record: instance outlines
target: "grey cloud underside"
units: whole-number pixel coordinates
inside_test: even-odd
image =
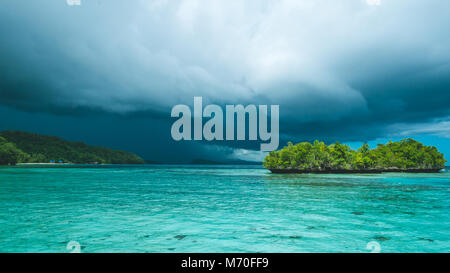
[[[350,0],[346,1],[221,1],[138,1],[133,3],[84,1],[80,7],[68,7],[64,1],[2,1],[0,12],[0,104],[27,112],[44,112],[56,115],[76,116],[97,115],[101,112],[113,115],[155,119],[169,126],[172,121],[169,117],[171,106],[181,103],[191,105],[193,96],[204,96],[204,103],[231,104],[280,104],[280,140],[322,139],[347,141],[368,140],[408,130],[408,125],[427,124],[447,118],[450,113],[450,37],[447,33],[450,25],[450,3],[446,1],[382,1],[380,6],[368,6],[365,1]],[[251,143],[224,142],[215,144],[237,147],[258,148]],[[155,131],[151,135],[165,137],[168,133]]]

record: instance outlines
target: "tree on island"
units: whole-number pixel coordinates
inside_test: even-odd
[[[8,143],[6,139],[0,136],[0,165],[14,165],[18,162],[25,157],[25,154],[12,143],[9,142]]]
[[[396,142],[389,141],[386,145],[380,144],[374,149],[370,149],[368,144],[364,143],[357,151],[353,150],[347,145],[341,144],[337,142],[333,144],[327,145],[317,140],[312,144],[308,142],[299,143],[295,145],[290,142],[285,147],[278,151],[273,151],[268,154],[262,163],[264,167],[271,170],[296,170],[308,172],[311,171],[358,171],[379,170],[384,171],[393,170],[439,170],[443,168],[446,161],[443,154],[438,151],[434,146],[426,146],[415,140],[409,138]]]

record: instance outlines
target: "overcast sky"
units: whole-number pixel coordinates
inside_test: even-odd
[[[0,129],[15,129],[56,135],[72,140],[80,140],[92,144],[133,151],[145,158],[162,161],[187,161],[198,157],[219,160],[232,158],[257,159],[264,155],[253,149],[259,149],[259,143],[237,142],[176,142],[171,139],[170,127],[174,120],[170,118],[170,108],[179,103],[192,105],[194,96],[203,96],[205,103],[228,104],[280,104],[280,131],[282,142],[320,139],[329,142],[337,140],[355,145],[363,141],[376,142],[415,136],[426,144],[435,145],[449,157],[450,145],[450,0],[379,0],[205,1],[196,0],[177,1],[151,0],[128,1],[81,0],[81,6],[70,6],[63,0],[2,0],[0,6]]]

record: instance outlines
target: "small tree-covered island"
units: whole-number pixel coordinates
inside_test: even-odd
[[[280,150],[270,152],[265,158],[262,165],[273,173],[369,173],[392,172],[438,172],[443,169],[446,161],[443,154],[438,151],[436,147],[432,146],[426,146],[413,139],[409,138],[396,142],[389,141],[387,144],[379,144],[375,149],[370,149],[367,143],[363,144],[358,150],[352,150],[348,145],[340,144],[339,142],[329,145],[317,140],[314,143],[304,142],[293,145],[290,141],[285,147]]]

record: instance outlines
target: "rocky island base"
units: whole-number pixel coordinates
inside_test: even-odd
[[[372,169],[368,170],[308,170],[288,169],[270,169],[271,172],[275,174],[305,174],[309,173],[316,174],[377,174],[387,172],[392,172],[413,173],[436,173],[441,171],[443,169],[396,169],[376,170]]]

